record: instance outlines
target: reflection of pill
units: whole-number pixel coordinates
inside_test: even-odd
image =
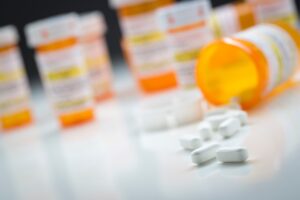
[[[240,110],[236,110],[228,112],[228,116],[233,117],[235,117],[239,119],[241,123],[241,125],[245,126],[246,125],[248,124],[248,116],[247,112]]]
[[[239,119],[235,118],[230,118],[221,123],[218,130],[221,135],[225,138],[229,138],[231,137],[239,131],[241,127],[241,123]]]
[[[217,131],[221,123],[228,118],[229,118],[228,115],[214,115],[216,116],[211,116],[206,118],[205,121],[210,123],[212,127],[213,130],[216,131]]]
[[[185,137],[181,137],[179,140],[181,147],[186,150],[194,150],[198,148],[202,145],[202,141],[201,138],[194,136],[183,136]]]
[[[213,134],[213,130],[211,124],[206,122],[201,122],[203,123],[200,123],[198,127],[197,128],[197,129],[199,133],[201,138],[205,141],[209,140],[211,139]]]
[[[227,148],[221,148],[217,150],[216,156],[219,161],[225,163],[243,162],[245,162],[248,158],[248,153],[247,149],[240,147],[231,147]]]
[[[218,149],[219,145],[215,143],[211,144],[201,147],[195,150],[191,153],[191,156],[192,162],[199,165],[210,160],[214,159],[216,156],[216,150]]]

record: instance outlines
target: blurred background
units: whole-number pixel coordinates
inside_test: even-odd
[[[99,10],[104,13],[108,27],[108,32],[106,36],[111,57],[113,63],[122,57],[120,46],[120,31],[115,10],[110,7],[107,0],[45,0],[41,1],[37,0],[28,0],[24,1],[16,0],[0,0],[0,27],[9,24],[13,24],[17,26],[21,37],[20,44],[25,64],[31,84],[39,81],[38,73],[37,70],[33,55],[33,50],[28,48],[24,36],[23,27],[28,23],[40,19],[55,15],[74,11],[81,13],[95,10]],[[213,7],[232,2],[232,0],[212,0]],[[299,11],[299,1],[296,1],[298,9]],[[180,2],[185,0],[176,0]]]

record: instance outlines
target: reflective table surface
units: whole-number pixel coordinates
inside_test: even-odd
[[[140,97],[134,89],[133,84],[126,75],[125,82],[117,86],[118,93],[117,97],[96,106],[97,117],[93,122],[80,126],[61,130],[52,114],[42,92],[39,88],[34,91],[34,107],[36,115],[36,123],[32,125],[0,136],[0,199],[45,200],[68,199],[72,200],[115,199],[137,200],[178,199],[192,199],[215,200],[219,199],[244,200],[259,200],[300,199],[300,155],[300,86],[292,88],[270,100],[264,102],[250,113],[250,125],[246,128],[233,139],[222,141],[221,145],[242,145],[248,148],[250,156],[249,161],[243,164],[223,164],[213,161],[201,166],[197,166],[192,163],[188,152],[183,151],[178,144],[178,138],[185,134],[196,133],[195,124],[165,131],[148,133],[139,131],[135,126],[135,121],[131,114],[132,109]]]

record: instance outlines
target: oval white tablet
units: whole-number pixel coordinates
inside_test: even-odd
[[[192,162],[199,165],[204,163],[215,158],[216,156],[216,152],[219,147],[219,145],[215,143],[214,143],[201,147],[195,150],[191,153],[191,156]]]
[[[205,141],[210,140],[212,138],[213,134],[213,130],[211,124],[207,122],[203,122],[199,124],[197,128],[197,130],[199,133],[201,138]]]
[[[239,119],[241,123],[242,126],[248,125],[248,113],[244,111],[240,110],[233,110],[235,111],[231,111],[227,113],[229,115],[227,116],[234,117],[235,117]]]
[[[225,115],[217,115],[211,116],[206,118],[205,121],[206,122],[210,123],[213,130],[216,131],[218,130],[221,123],[227,119],[228,119],[228,115],[224,114]]]
[[[202,145],[202,141],[201,138],[200,138],[196,136],[184,136],[179,139],[179,142],[182,148],[186,150],[194,150],[198,148]]]
[[[221,148],[217,150],[216,154],[217,160],[221,161],[219,162],[228,163],[245,162],[248,158],[248,152],[246,148],[240,147],[230,147],[228,148]]]
[[[225,138],[229,138],[231,137],[238,132],[241,128],[241,123],[239,119],[235,118],[230,118],[221,123],[218,130],[219,130],[219,134],[220,134]]]

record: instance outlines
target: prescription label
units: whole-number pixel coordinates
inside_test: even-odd
[[[255,5],[255,10],[258,23],[259,22],[281,21],[288,23],[291,25],[296,26],[297,24],[297,14],[296,7],[293,0],[282,0],[280,1],[271,1],[259,3]]]
[[[30,105],[30,100],[29,98],[30,94],[28,84],[24,70],[23,64],[21,58],[18,48],[13,48],[8,51],[0,53],[0,117],[1,117],[24,111],[29,109]]]
[[[160,23],[160,27],[165,32],[167,39],[168,44],[171,48],[172,56],[176,70],[177,77],[179,82],[182,87],[187,88],[195,86],[195,62],[202,47],[209,42],[213,40],[213,35],[209,27],[210,5],[208,1],[198,1],[194,2],[188,2],[179,4],[159,10],[157,14],[157,18]]]
[[[251,29],[250,29],[235,36],[237,38],[246,40],[252,43],[262,52],[266,59],[268,63],[269,69],[269,76],[268,85],[265,92],[266,94],[273,90],[275,87],[288,80],[294,72],[297,65],[297,49],[296,45],[291,37],[282,29],[276,26],[272,25],[260,25],[256,27]]]
[[[108,53],[105,42],[101,39],[97,39],[95,40],[87,41],[83,43],[82,44],[84,53],[86,58],[86,62],[88,73],[89,78],[92,86],[94,96],[98,96],[102,95],[111,89],[111,81],[112,83],[111,70],[110,72],[111,66],[110,61],[108,55]]]
[[[221,37],[230,36],[235,33],[239,32],[241,29],[240,25],[237,11],[234,5],[226,5],[215,9],[211,16],[210,21],[210,26],[214,32],[215,36],[217,37]]]
[[[83,58],[82,58],[80,49],[77,45],[73,47],[67,48],[60,50],[50,52],[46,52],[37,54],[36,59],[39,66],[40,73],[42,77],[44,86],[54,109],[57,114],[66,114],[82,110],[88,108],[92,107],[91,90],[88,80],[84,62]]]

